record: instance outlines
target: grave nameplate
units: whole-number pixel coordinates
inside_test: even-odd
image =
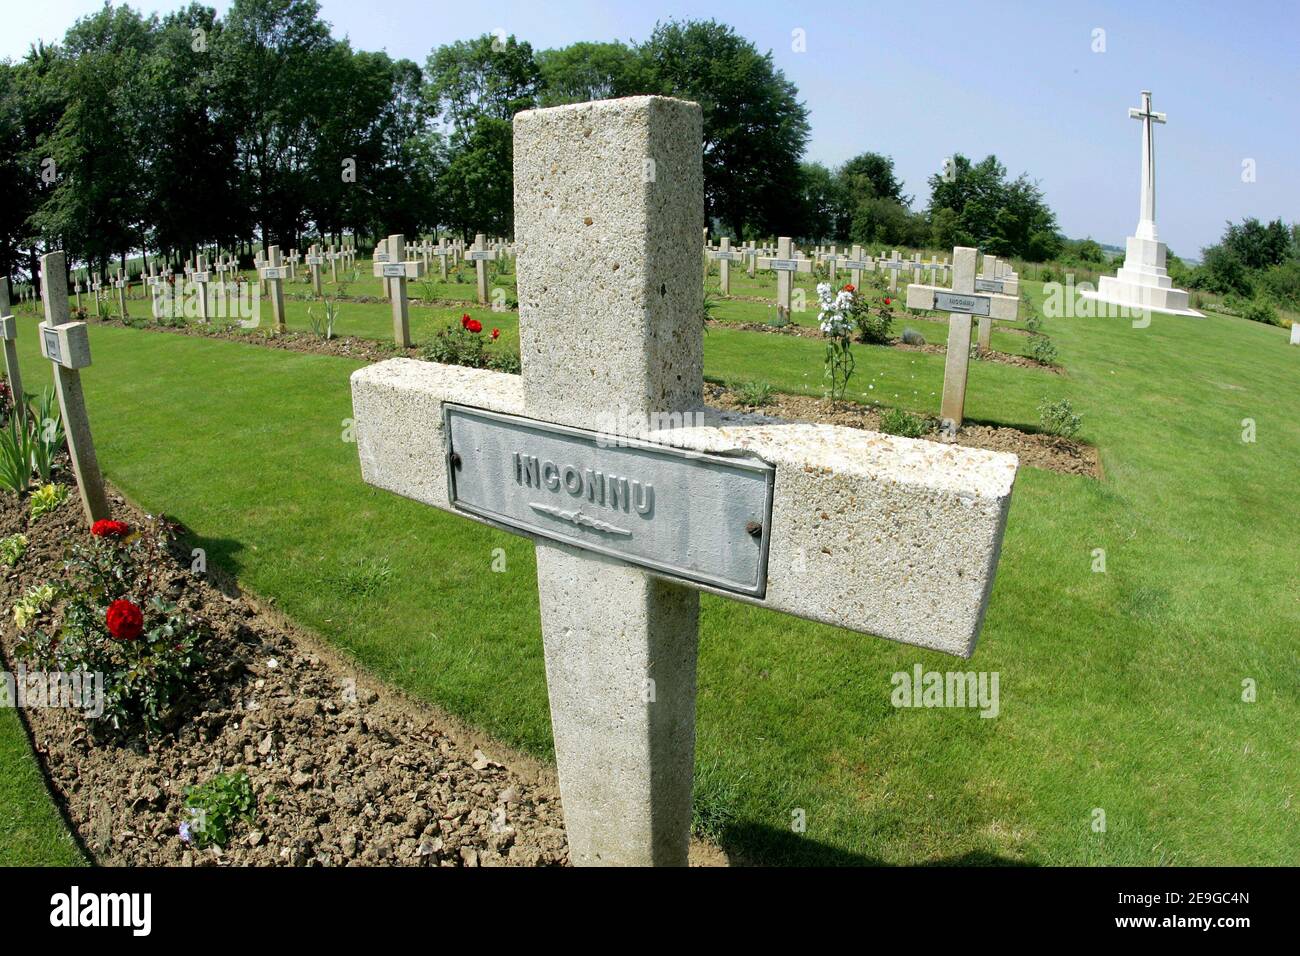
[[[210,281],[210,273],[207,271],[197,271],[190,274],[190,281],[196,284],[207,283]]]
[[[491,250],[475,250],[471,249],[466,254],[465,259],[472,261],[490,261],[496,258],[495,252]]]
[[[976,277],[974,284],[975,290],[981,292],[989,292],[1001,294],[1005,293],[1005,287],[1003,281]]]
[[[382,275],[386,278],[392,277],[399,278],[407,277],[407,270],[404,262],[386,262],[382,264]]]
[[[46,358],[56,363],[62,363],[62,351],[57,330],[50,328],[43,328],[43,341],[44,345],[43,352]]]
[[[865,260],[844,259],[839,261],[839,266],[847,270],[855,270],[864,271],[870,269],[872,263]]]
[[[325,261],[325,257],[321,255],[312,255],[310,254],[305,257],[304,262],[308,266],[319,266],[323,265]]]
[[[260,275],[261,278],[266,280],[283,279],[287,278],[287,267],[275,267],[269,266],[263,268]]]
[[[794,259],[772,259],[770,265],[772,271],[782,271],[793,272],[798,270],[798,260]]]
[[[934,294],[934,303],[933,307],[935,311],[982,316],[989,316],[991,312],[991,299],[983,296],[937,291]]]
[[[664,574],[755,597],[764,596],[774,469],[762,460],[715,456],[456,405],[444,405],[445,428],[449,439],[449,497],[453,506],[512,530],[533,534],[633,563]]]

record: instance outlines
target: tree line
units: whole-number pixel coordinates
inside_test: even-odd
[[[0,273],[33,275],[40,252],[59,247],[99,276],[146,248],[174,262],[212,244],[251,253],[254,242],[299,247],[305,237],[337,242],[343,235],[512,233],[512,117],[522,109],[638,94],[672,95],[698,101],[703,111],[706,216],[716,229],[739,240],[789,234],[807,241],[848,240],[871,245],[980,245],[1000,255],[1049,259],[1061,238],[1039,187],[1023,175],[1012,181],[994,156],[976,164],[958,154],[930,179],[931,200],[924,210],[913,211],[887,155],[868,151],[834,169],[802,160],[810,135],[809,110],[771,57],[725,24],[710,20],[660,22],[644,42],[576,43],[560,49],[537,50],[513,36],[489,35],[437,47],[423,64],[357,49],[332,36],[315,0],[236,0],[224,17],[197,2],[161,17],[110,4],[73,24],[59,44],[34,46],[20,62],[0,61]]]

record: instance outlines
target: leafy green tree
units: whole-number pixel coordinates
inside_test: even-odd
[[[491,234],[508,234],[513,231],[513,128],[508,120],[484,117],[476,123],[465,141],[451,148],[447,167],[440,180],[439,195],[447,224],[466,237],[480,231]]]
[[[645,70],[643,60],[633,48],[618,42],[579,42],[563,48],[541,51],[536,57],[540,75],[539,106],[551,106],[628,96],[644,92],[651,88],[651,81]]]
[[[1240,224],[1228,224],[1221,242],[1247,269],[1261,269],[1282,263],[1292,252],[1292,233],[1279,218],[1265,225],[1255,217],[1245,218]]]
[[[1054,212],[1047,205],[1041,189],[1024,174],[1008,183],[1005,168],[993,155],[974,165],[965,155],[956,154],[947,172],[930,177],[931,198],[928,210],[931,227],[931,241],[943,247],[951,245],[974,245],[1000,256],[1019,256],[1036,262],[1058,257],[1063,247]]]
[[[482,119],[511,120],[516,113],[536,106],[541,86],[541,73],[530,44],[511,36],[503,40],[490,34],[472,40],[460,41],[440,47],[431,54],[426,65],[427,82],[423,93],[431,113],[440,116],[452,130],[453,142],[461,142],[469,138],[477,122]]]
[[[799,101],[796,88],[774,64],[770,53],[764,54],[728,26],[711,21],[673,21],[658,24],[647,42],[638,48],[651,83],[649,91],[698,101],[703,110],[703,156],[706,220],[724,222],[735,236],[782,233],[801,217],[800,161],[810,132],[807,108]]]

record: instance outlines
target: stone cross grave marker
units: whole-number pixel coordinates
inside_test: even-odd
[[[869,257],[864,257],[864,249],[859,245],[854,245],[851,250],[851,255],[839,263],[850,272],[850,281],[856,289],[861,289],[862,273],[871,269],[873,264]]]
[[[778,237],[777,257],[766,257],[758,259],[758,267],[777,272],[777,305],[788,316],[791,310],[794,272],[810,273],[813,269],[811,260],[792,255],[792,242],[790,237]]]
[[[445,236],[438,239],[438,247],[432,252],[439,260],[440,277],[442,281],[446,282],[448,265],[447,260],[449,256],[454,258],[454,249],[448,245]]]
[[[304,262],[309,268],[313,294],[317,298],[322,297],[321,270],[324,260],[318,244],[311,244]]]
[[[119,318],[125,321],[128,317],[126,295],[128,282],[124,275],[120,273],[112,280],[112,285],[117,291],[117,298],[119,313]]]
[[[268,264],[258,269],[259,280],[268,287],[272,306],[275,332],[284,332],[286,327],[285,306],[283,294],[283,283],[286,277],[286,269],[282,263],[279,245],[272,245],[267,249]]]
[[[209,284],[211,280],[211,275],[208,269],[208,262],[206,254],[197,254],[196,259],[196,267],[190,276],[190,280],[196,288],[198,298],[200,323],[209,324],[211,320],[209,293]]]
[[[338,282],[337,269],[337,263],[342,254],[334,248],[333,244],[329,244],[325,253],[325,257],[328,261],[330,266],[332,283],[337,286]]]
[[[484,234],[477,234],[475,240],[474,247],[468,251],[466,258],[475,264],[477,283],[477,299],[480,305],[488,303],[486,263],[497,258],[496,250],[487,249]]]
[[[834,288],[837,284],[837,272],[841,262],[837,252],[837,246],[832,245],[824,255],[823,260],[827,266],[829,283]]]
[[[45,320],[38,327],[42,355],[53,363],[54,378],[66,439],[88,526],[111,515],[94,449],[79,373],[80,369],[91,365],[91,359],[86,322],[71,322],[69,315],[65,253],[58,251],[41,256],[41,270],[46,294],[44,304]]]
[[[975,279],[975,290],[979,292],[988,292],[1019,297],[1018,279],[1008,278],[1005,264],[995,256],[986,254],[983,258],[981,275]]]
[[[900,260],[900,254],[897,250],[893,251],[890,257],[886,259],[883,249],[877,265],[882,269],[889,271],[889,291],[892,293],[897,291],[898,275],[900,271],[908,264]]]
[[[907,287],[906,304],[908,308],[949,312],[949,330],[940,416],[944,433],[952,438],[960,428],[964,417],[964,402],[968,373],[973,315],[980,316],[981,339],[985,339],[985,323],[994,318],[1014,320],[1019,300],[1007,296],[975,293],[975,267],[977,250],[967,247],[955,247],[953,253],[953,274],[951,290],[938,287],[912,284]]]
[[[15,404],[15,411],[20,416],[25,415],[24,391],[16,344],[17,326],[17,318],[11,313],[10,292],[10,285],[7,277],[0,276],[0,336],[3,340],[5,367],[5,372]]]
[[[730,237],[721,237],[720,242],[720,248],[715,251],[710,251],[706,254],[719,262],[719,289],[723,295],[730,295],[730,268],[733,261],[737,262],[743,260],[743,253],[730,249]]]
[[[363,477],[369,484],[535,540],[547,685],[570,855],[576,865],[687,863],[694,756],[699,591],[956,655],[972,654],[991,588],[1017,465],[1015,456],[836,427],[709,410],[703,403],[703,330],[698,317],[703,258],[695,253],[703,207],[702,114],[698,104],[643,96],[522,112],[514,118],[514,169],[522,376],[400,358],[364,367],[352,375],[355,430]],[[642,171],[652,157],[659,175],[645,186]],[[645,423],[633,438],[618,420]]]
[[[410,335],[407,284],[408,279],[417,279],[425,274],[424,262],[420,259],[402,260],[407,251],[404,235],[396,234],[388,236],[385,261],[375,261],[373,267],[375,277],[382,277],[389,286],[392,303],[394,338],[395,343],[402,348],[409,348],[412,344]]]
[[[81,308],[81,294],[82,288],[80,279],[77,279],[74,284],[75,307],[79,312]],[[6,293],[6,301],[7,299],[7,291]]]

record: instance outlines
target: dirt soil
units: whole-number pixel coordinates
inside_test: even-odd
[[[244,597],[223,593],[208,580],[190,573],[188,551],[178,545],[159,579],[159,590],[206,625],[205,668],[173,729],[156,740],[135,736],[107,740],[92,732],[78,710],[29,708],[21,710],[57,800],[94,861],[108,865],[388,865],[435,866],[561,865],[567,863],[567,846],[554,770],[503,750],[463,727],[386,689],[333,653],[274,621]],[[0,577],[4,613],[0,639],[8,669],[13,673],[16,634],[9,609],[27,588],[63,577],[65,545],[86,532],[76,492],[55,511],[31,523],[25,503],[9,495],[0,496],[0,534],[26,533],[30,545],[17,566]],[[179,837],[185,791],[220,772],[246,772],[257,798],[255,817],[237,826],[228,847],[197,850]],[[114,516],[139,527],[143,516],[113,494]]]
[[[1021,464],[1065,474],[1099,478],[1103,475],[1096,448],[1076,441],[1042,434],[1022,432],[1016,428],[968,424],[962,427],[956,438],[955,444],[1017,454]],[[881,412],[878,408],[851,402],[832,403],[826,399],[807,396],[773,393],[771,403],[758,409],[745,406],[737,392],[721,386],[708,385],[705,392],[708,403],[722,409],[753,412],[791,420],[840,425],[880,431]],[[927,440],[941,441],[936,431],[924,436]]]

